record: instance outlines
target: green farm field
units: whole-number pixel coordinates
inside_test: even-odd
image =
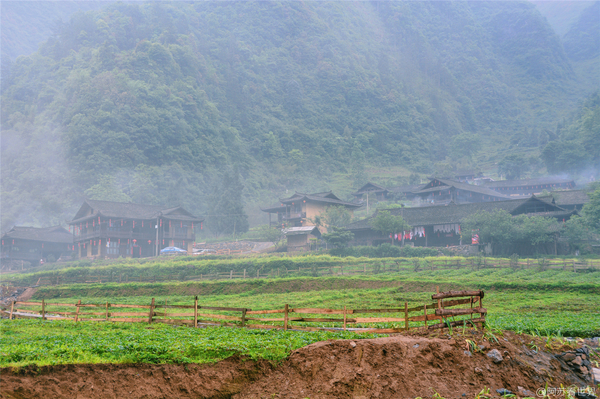
[[[487,324],[493,330],[507,330],[541,336],[587,337],[600,336],[600,271],[574,273],[561,270],[463,269],[414,271],[406,269],[369,276],[292,277],[288,278],[181,282],[81,284],[40,287],[30,300],[67,303],[110,303],[148,305],[154,297],[156,304],[189,305],[197,295],[201,306],[245,307],[253,310],[280,309],[287,303],[292,307],[338,308],[382,308],[403,306],[405,301],[411,306],[430,302],[434,290],[485,289],[484,306],[488,309]],[[0,351],[3,355],[1,366],[20,366],[28,364],[93,363],[119,363],[140,362],[157,363],[218,361],[234,353],[276,361],[285,358],[290,351],[318,340],[345,338],[372,338],[373,334],[359,334],[351,332],[314,332],[252,330],[226,327],[213,327],[198,329],[157,324],[141,324],[27,320],[3,321],[1,325]],[[376,327],[399,327],[391,323],[380,323]],[[323,322],[321,326],[334,326]]]

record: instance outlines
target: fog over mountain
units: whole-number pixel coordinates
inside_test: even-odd
[[[343,196],[383,168],[398,174],[397,184],[409,173],[432,174],[441,163],[454,167],[477,167],[496,174],[498,162],[510,154],[522,154],[529,162],[528,174],[597,172],[599,155],[593,144],[597,142],[599,66],[598,20],[591,17],[600,3],[590,3],[558,32],[538,4],[519,2],[207,2],[186,3],[43,3],[43,9],[25,7],[29,3],[2,2],[2,229],[18,224],[49,225],[67,221],[85,197],[184,206],[198,215],[206,213],[209,196],[225,174],[239,175],[251,221],[259,222],[258,204],[270,203],[287,190],[332,190]],[[554,153],[561,148],[570,151],[569,156]]]

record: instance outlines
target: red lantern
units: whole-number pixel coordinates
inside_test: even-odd
[[[144,227],[144,223],[142,219],[142,229]]]
[[[148,240],[148,244],[150,245],[151,244],[151,240]]]
[[[42,243],[42,250],[44,247],[44,243]]]

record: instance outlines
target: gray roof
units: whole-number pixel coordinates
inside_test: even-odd
[[[424,185],[418,190],[413,191],[414,194],[418,194],[434,192],[452,187],[454,187],[458,190],[468,191],[490,196],[497,198],[510,198],[508,197],[488,188],[471,184],[459,182],[453,180],[437,178],[434,178]],[[431,187],[428,186],[435,181],[439,181],[443,185],[438,185]]]
[[[19,226],[15,226],[2,236],[2,239],[11,239],[15,238],[34,241],[58,243],[65,243],[69,244],[73,243],[73,235],[61,226],[57,226],[42,228]]]
[[[581,190],[569,190],[567,191],[553,191],[551,194],[554,199],[556,204],[560,206],[563,205],[582,205],[588,203],[590,200],[588,195],[585,191]]]
[[[70,223],[76,223],[87,220],[93,217],[102,216],[111,218],[140,219],[148,220],[160,217],[177,220],[195,221],[199,222],[205,219],[195,217],[181,207],[167,208],[163,206],[106,201],[92,200],[86,200]]]
[[[565,179],[550,177],[543,177],[541,178],[526,179],[514,180],[504,180],[487,182],[483,186],[493,188],[508,187],[518,187],[527,186],[546,185],[551,186],[552,184],[556,184],[573,183],[573,187],[575,184],[572,179]],[[546,188],[545,186],[540,188]]]
[[[300,193],[296,192],[292,197],[280,199],[281,203],[290,203],[298,201],[304,201],[306,200],[325,203],[333,205],[338,205],[347,207],[358,208],[362,206],[362,205],[341,200],[331,192],[327,192],[310,194]]]

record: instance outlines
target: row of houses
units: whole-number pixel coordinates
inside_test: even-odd
[[[494,181],[490,179],[482,180],[476,185],[474,180],[458,180],[439,178],[430,178],[428,183],[420,185],[401,186],[388,188],[369,182],[352,194],[356,203],[367,202],[370,195],[373,200],[382,201],[403,198],[413,201],[417,200],[417,206],[453,203],[466,203],[496,201],[500,201],[513,198],[522,198],[540,194],[545,191],[570,190],[575,189],[575,182],[569,179],[553,178],[537,178],[531,179]]]
[[[182,207],[168,208],[152,205],[91,200],[86,200],[68,225],[68,230],[60,226],[41,228],[15,226],[3,235],[1,255],[3,262],[14,260],[36,263],[51,256],[57,259],[66,254],[74,254],[81,258],[154,257],[167,247],[183,248],[191,255],[195,238],[194,227],[202,229],[204,219],[193,215]],[[548,196],[536,196],[534,192],[530,197],[505,195],[489,188],[452,180],[433,178],[427,183],[411,189],[410,194],[421,199],[421,206],[392,209],[392,214],[399,214],[413,227],[411,232],[394,240],[416,246],[444,246],[461,244],[461,224],[466,217],[478,211],[506,210],[512,214],[534,214],[567,220],[590,200],[583,190],[554,191]],[[351,213],[366,205],[358,195],[370,195],[384,201],[390,190],[369,182],[354,194],[355,200],[351,202],[342,200],[332,192],[306,193],[295,192],[292,196],[280,199],[279,203],[260,209],[269,215],[269,226],[276,228],[285,228],[289,251],[309,250],[311,239],[318,239],[327,229],[315,225],[317,220],[330,206],[343,207]],[[347,228],[354,233],[353,245],[376,245],[390,240],[369,228],[369,218],[349,224]],[[497,187],[509,191],[516,187],[537,187],[528,190],[542,191],[549,188],[563,188],[562,184],[573,187],[570,182],[532,180],[516,184]]]

